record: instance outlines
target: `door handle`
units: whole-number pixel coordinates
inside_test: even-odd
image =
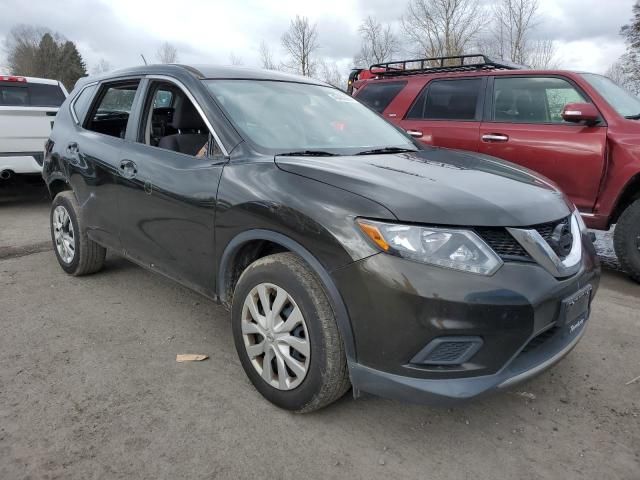
[[[420,138],[423,136],[423,132],[418,130],[412,130],[410,129],[405,131],[411,136],[416,138]]]
[[[492,133],[490,134],[485,134],[481,137],[483,142],[493,143],[506,142],[510,139],[507,135],[501,134]]]
[[[78,145],[76,142],[72,142],[68,144],[67,149],[67,153],[71,154],[75,154],[78,153],[79,149]]]
[[[122,160],[119,167],[122,176],[129,179],[134,178],[137,174],[137,166],[133,161],[129,160]]]

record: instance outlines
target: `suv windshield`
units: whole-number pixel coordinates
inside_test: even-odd
[[[617,113],[627,118],[636,118],[640,117],[640,99],[623,88],[619,86],[614,82],[608,78],[600,75],[587,73],[582,75],[598,92]]]
[[[417,150],[415,144],[390,124],[366,107],[343,92],[330,87],[290,82],[257,80],[204,80],[206,85],[219,105],[224,109],[235,126],[245,137],[270,153],[303,152],[321,154],[350,154],[388,148]]]

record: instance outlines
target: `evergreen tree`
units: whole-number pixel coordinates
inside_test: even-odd
[[[13,27],[5,39],[4,46],[7,53],[7,59],[11,72],[16,75],[31,76],[55,79],[61,81],[69,91],[73,88],[78,79],[87,75],[86,66],[75,44],[60,35],[45,28],[27,25],[18,25]]]
[[[42,37],[39,43],[38,49],[36,53],[36,69],[35,76],[46,78],[58,78],[59,67],[60,49],[58,44],[49,33],[45,33]]]
[[[56,78],[62,82],[69,91],[73,88],[78,79],[87,75],[86,66],[75,44],[70,41],[66,41],[61,49],[60,60],[58,64],[58,70]]]
[[[640,95],[640,1],[636,1],[635,5],[632,8],[633,15],[630,24],[623,26],[620,33],[624,36],[627,44],[627,51],[615,65],[610,69],[608,73],[611,78],[613,71],[617,71],[620,77],[617,81],[635,93]]]

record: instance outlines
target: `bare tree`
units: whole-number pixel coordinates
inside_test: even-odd
[[[392,60],[395,54],[399,53],[400,47],[398,39],[394,34],[390,25],[383,25],[374,18],[369,15],[358,29],[361,39],[361,47],[359,52],[354,58],[355,65],[359,65],[367,67],[373,64],[386,62]]]
[[[168,42],[164,42],[158,49],[156,53],[156,57],[159,62],[165,64],[178,63],[178,55],[177,50],[175,46]]]
[[[410,0],[405,13],[401,20],[403,29],[409,41],[417,47],[415,54],[431,57],[458,55],[464,54],[473,44],[484,25],[486,17],[478,0]]]
[[[336,62],[331,61],[323,58],[317,61],[317,65],[316,72],[314,76],[319,79],[337,88],[344,90],[347,84],[347,76],[341,71]]]
[[[22,24],[13,27],[7,35],[4,42],[4,47],[7,57],[7,63],[10,71],[17,74],[28,76],[37,76],[39,71],[39,63],[38,54],[41,40],[47,33],[51,35],[51,31],[44,27]],[[62,42],[63,38],[56,34],[52,34],[52,37],[56,43]]]
[[[536,69],[552,69],[559,68],[560,61],[557,57],[555,45],[552,40],[538,40],[531,42],[527,49],[524,65],[526,65]]]
[[[537,12],[539,7],[538,0],[502,0],[494,6],[495,22],[494,35],[500,58],[508,60],[523,65],[528,63],[531,47],[529,38],[531,31],[537,24]]]
[[[637,95],[640,95],[640,80],[636,74],[635,76],[635,71],[633,63],[627,53],[618,60],[612,64],[606,72],[605,75],[619,85]]]
[[[244,62],[242,58],[234,53],[235,52],[230,52],[229,57],[229,61],[231,65],[235,66],[239,66],[244,65]]]
[[[98,62],[92,69],[92,74],[96,75],[109,72],[112,70],[111,64],[106,60],[102,57]]]
[[[272,53],[267,43],[263,40],[260,44],[259,50],[261,65],[263,69],[273,70],[277,70],[279,69],[273,58]]]
[[[311,25],[307,17],[301,17],[297,15],[295,19],[291,20],[289,30],[283,34],[281,39],[282,45],[289,55],[290,60],[287,66],[294,71],[305,76],[312,76],[315,66],[313,55],[318,48],[317,33],[317,24]]]

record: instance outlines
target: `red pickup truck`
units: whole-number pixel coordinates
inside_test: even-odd
[[[619,261],[634,280],[640,281],[640,99],[605,77],[596,74],[554,70],[532,70],[504,62],[496,62],[483,55],[459,56],[400,61],[374,65],[367,70],[354,70],[350,76],[348,89],[354,96],[425,144],[484,153],[501,158],[539,172],[555,182],[576,205],[589,228],[606,230],[615,223],[614,245]]]

